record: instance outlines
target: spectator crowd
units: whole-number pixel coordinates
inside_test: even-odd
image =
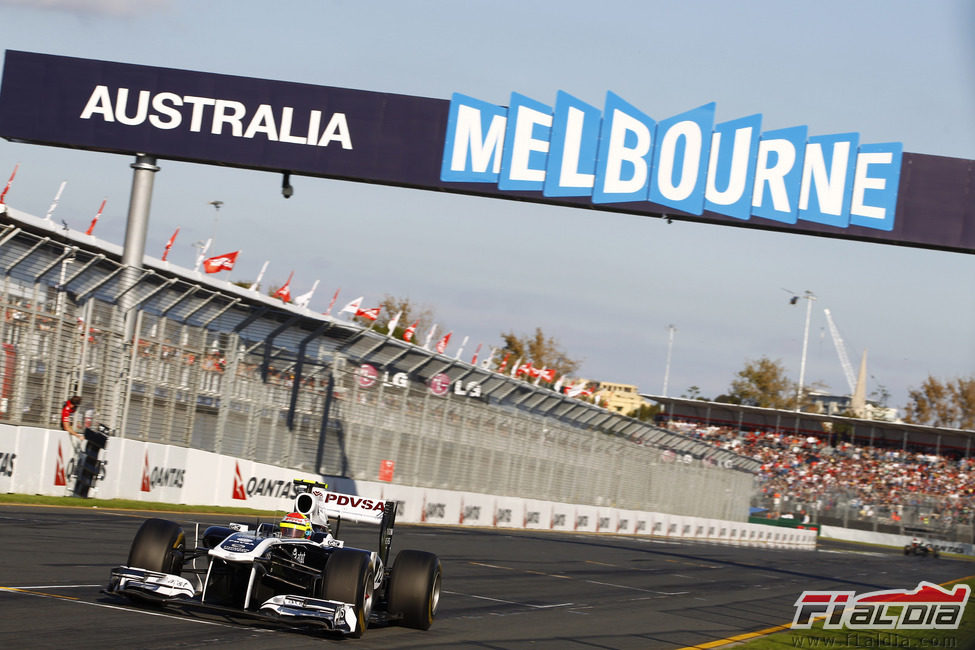
[[[667,424],[668,428],[724,449],[752,458],[762,464],[757,476],[758,502],[766,507],[770,517],[789,515],[796,518],[840,516],[843,510],[859,519],[872,519],[885,523],[943,528],[972,522],[975,503],[975,459],[919,451],[871,446],[842,441],[830,444],[830,436],[801,436],[779,431],[741,431],[732,428],[673,421]]]

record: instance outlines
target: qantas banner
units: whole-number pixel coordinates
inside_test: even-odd
[[[650,116],[651,107],[638,107],[610,91],[597,106],[560,90],[554,98],[531,98],[513,92],[503,105],[459,93],[445,100],[11,51],[6,52],[0,94],[0,136],[11,140],[125,154],[143,153],[161,158],[521,200],[710,223],[971,253],[975,253],[975,206],[969,191],[975,184],[975,161],[903,152],[900,142],[861,142],[859,133],[820,134],[809,124],[763,131],[761,114],[720,118],[714,102],[671,116]]]

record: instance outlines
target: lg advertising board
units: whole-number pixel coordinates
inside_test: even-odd
[[[6,51],[0,91],[0,135],[10,140],[124,154],[142,153],[160,158],[537,202],[726,225],[971,253],[975,252],[975,208],[968,189],[975,185],[975,161],[903,152],[899,142],[862,142],[858,133],[822,134],[809,125],[762,131],[762,114],[721,118],[713,102],[670,116],[651,116],[652,107],[639,107],[610,91],[598,106],[560,90],[550,103],[513,92],[505,105],[459,93],[445,100],[12,51]]]

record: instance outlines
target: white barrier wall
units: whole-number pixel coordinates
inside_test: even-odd
[[[332,490],[379,500],[398,501],[397,522],[652,536],[679,539],[697,539],[718,543],[805,548],[815,548],[816,531],[797,530],[764,525],[510,497],[439,490],[315,475],[199,450],[112,437],[99,458],[106,462],[105,477],[89,493],[89,497],[110,498],[195,505],[233,506],[282,511],[290,510],[294,497],[293,478],[326,482]],[[77,455],[76,441],[63,431],[0,425],[0,492],[60,496],[71,495],[74,483],[73,470]]]

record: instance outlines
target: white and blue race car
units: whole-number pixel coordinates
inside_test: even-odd
[[[356,638],[372,623],[398,623],[418,629],[429,629],[437,612],[441,589],[441,562],[435,554],[414,550],[400,550],[391,568],[387,565],[396,513],[395,501],[379,501],[328,491],[326,484],[295,480],[298,491],[293,509],[310,520],[311,534],[297,538],[288,538],[277,523],[260,524],[253,530],[242,524],[207,527],[193,549],[187,549],[185,532],[176,522],[155,518],[146,520],[133,539],[127,563],[112,570],[106,593],[121,595],[135,602],[190,605],[281,621],[315,625]],[[349,548],[337,537],[342,520],[379,525],[379,546],[377,551]]]

